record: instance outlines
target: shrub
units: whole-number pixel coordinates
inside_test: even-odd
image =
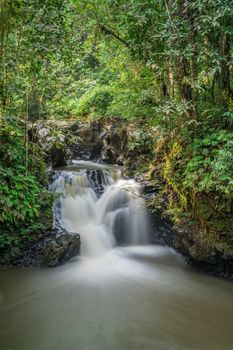
[[[31,144],[28,145],[30,158],[26,168],[25,156],[24,129],[11,118],[2,118],[0,121],[0,205],[1,209],[0,214],[0,262],[9,261],[15,255],[22,243],[29,233],[32,240],[38,239],[36,231],[39,225],[42,231],[49,221],[52,226],[52,212],[51,212],[53,196],[46,190],[43,187],[46,182],[47,172],[45,164],[40,152],[34,152]],[[42,215],[44,220],[39,219]]]
[[[79,101],[76,112],[80,115],[89,115],[93,117],[103,117],[107,115],[107,110],[113,99],[112,93],[109,87],[107,86],[97,86],[83,95]]]

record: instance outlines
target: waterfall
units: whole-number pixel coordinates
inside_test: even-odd
[[[51,190],[58,193],[58,197],[55,202],[54,207],[54,225],[63,227],[70,232],[78,232],[81,237],[81,252],[83,256],[94,257],[101,256],[106,252],[118,245],[141,245],[149,243],[148,230],[148,220],[147,213],[144,201],[140,194],[140,186],[133,180],[127,180],[121,177],[121,171],[117,168],[110,167],[109,169],[100,165],[88,163],[86,167],[82,162],[80,167],[78,163],[73,166],[67,167],[58,173],[55,180],[51,186]]]

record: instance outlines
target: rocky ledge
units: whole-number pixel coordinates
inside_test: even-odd
[[[152,232],[151,243],[156,244],[163,245],[171,247],[183,255],[187,263],[194,268],[214,276],[216,276],[233,281],[233,264],[232,251],[227,254],[228,251],[224,245],[213,244],[213,246],[209,246],[206,241],[203,243],[194,239],[198,235],[192,232],[193,227],[191,225],[186,227],[179,226],[174,224],[171,217],[165,213],[168,203],[168,199],[165,193],[161,195],[161,185],[153,183],[150,181],[146,180],[142,173],[139,175],[135,176],[135,180],[141,184],[142,192],[147,204],[150,216],[152,227]]]
[[[80,253],[80,235],[77,233],[70,233],[64,230],[59,231],[55,230],[51,235],[41,241],[37,242],[34,246],[30,248],[30,251],[26,252],[24,256],[20,259],[14,262],[14,265],[21,266],[51,267],[54,267],[62,264],[66,262]]]

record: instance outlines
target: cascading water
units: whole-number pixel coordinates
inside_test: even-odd
[[[183,258],[171,249],[154,245],[141,245],[147,242],[147,218],[144,204],[140,196],[139,186],[133,181],[123,179],[116,168],[96,167],[92,164],[75,164],[58,173],[51,189],[60,193],[54,207],[54,215],[55,225],[61,225],[71,232],[80,232],[83,258],[74,259],[72,263],[53,269],[0,269],[0,349],[35,350],[101,350],[127,350],[131,349],[164,350],[231,350],[233,339],[232,332],[233,288],[230,283],[197,273],[185,264]],[[118,245],[132,245],[136,246],[114,247]]]
[[[140,194],[140,187],[135,181],[122,179],[120,170],[112,167],[108,168],[93,164],[87,163],[87,170],[84,163],[66,168],[60,172],[51,187],[52,190],[60,194],[54,206],[54,216],[55,224],[63,227],[70,232],[76,232],[80,233],[82,243],[81,248],[82,255],[92,257],[102,255],[117,245],[140,245],[148,243],[148,219],[144,201]]]

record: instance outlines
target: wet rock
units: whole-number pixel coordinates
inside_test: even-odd
[[[76,125],[72,125],[70,129],[83,140],[77,145],[74,157],[77,159],[86,160],[111,164],[115,164],[122,165],[124,164],[127,151],[126,152],[127,142],[127,133],[126,129],[122,128],[121,124],[118,125],[116,119],[114,120],[101,119],[101,120],[83,124],[78,127]]]
[[[39,121],[35,123],[28,126],[29,134],[30,139],[37,142],[44,158],[47,163],[54,167],[66,165],[67,160],[72,159],[75,149],[80,139],[74,135],[77,127],[76,122],[71,129],[70,123],[66,122],[56,121]]]
[[[54,267],[62,264],[66,262],[80,253],[80,235],[77,233],[69,233],[64,230],[62,231],[51,235],[42,241],[38,242],[35,246],[31,248],[29,252],[19,261],[14,264],[24,266],[49,267]]]
[[[145,180],[143,173],[138,175],[134,178],[141,184],[143,191],[143,195],[146,200],[148,206],[152,227],[152,238],[151,242],[154,244],[167,245],[173,248],[184,256],[188,264],[197,269],[206,273],[224,278],[226,279],[233,280],[233,252],[227,244],[213,242],[211,247],[208,242],[200,238],[198,229],[194,230],[193,225],[188,223],[185,227],[180,225],[175,225],[170,217],[165,213],[168,206],[168,197],[160,192],[163,187],[163,184],[155,183],[151,181]]]
[[[120,128],[114,127],[116,128],[112,128],[106,133],[102,136],[102,142],[101,161],[107,163],[113,164],[124,165],[127,153],[127,143],[128,137],[127,132],[124,128]]]
[[[46,138],[49,134],[50,136],[50,131],[51,133],[50,129],[49,129],[45,127],[41,127],[43,128],[39,128],[37,134],[38,137],[41,138]]]
[[[186,258],[187,263],[193,267],[198,269],[199,270],[214,276],[217,276],[233,281],[233,261],[231,260],[225,260],[220,256],[218,256],[215,262],[215,263],[209,261],[208,256],[206,260],[198,260],[193,257],[189,255]]]

